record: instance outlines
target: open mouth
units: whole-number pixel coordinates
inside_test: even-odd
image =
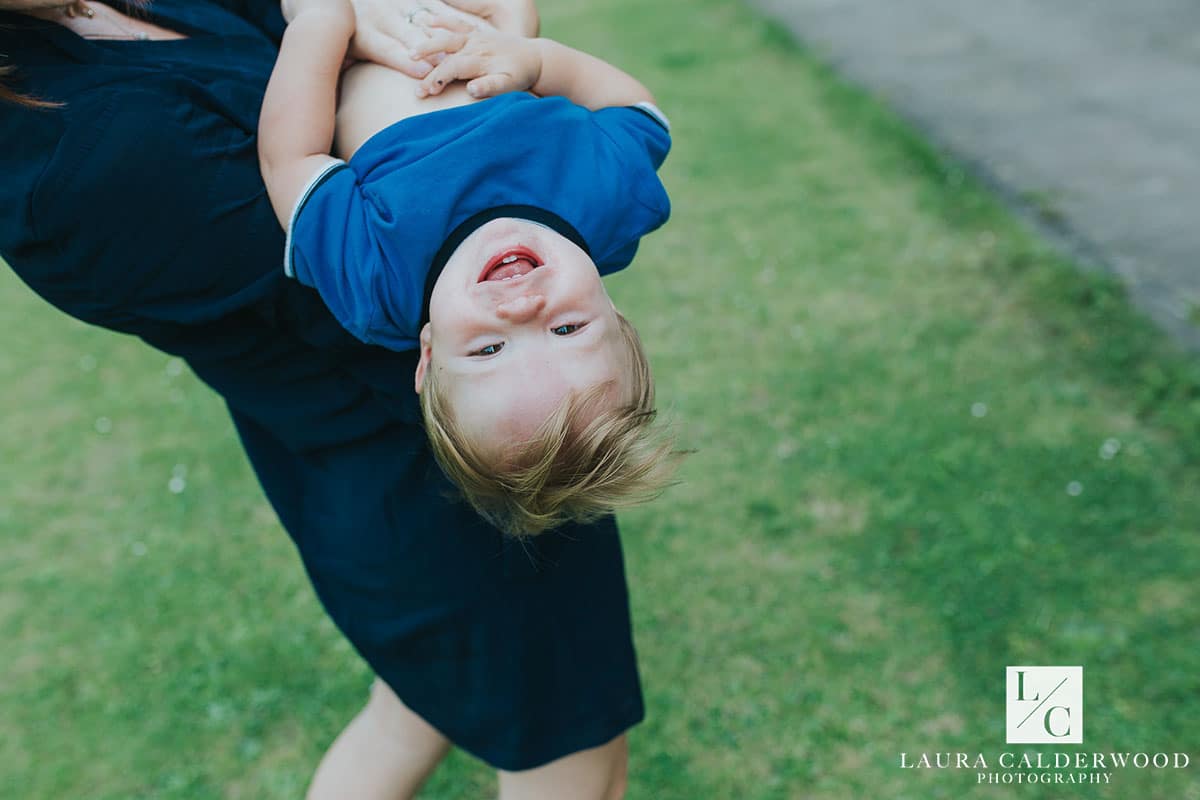
[[[477,282],[494,281],[504,281],[516,279],[528,274],[544,264],[533,251],[522,246],[507,249],[491,258],[485,265]]]

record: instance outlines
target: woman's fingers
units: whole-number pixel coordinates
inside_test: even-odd
[[[362,29],[356,34],[351,50],[352,55],[358,59],[375,62],[398,70],[411,77],[419,79],[425,77],[432,68],[430,64],[412,57],[413,50],[404,42],[373,29]]]
[[[471,32],[480,28],[481,26],[466,19],[445,14],[434,13],[426,18],[422,19],[422,24],[428,28],[439,28],[466,34]]]
[[[461,53],[457,53],[446,58],[423,79],[417,89],[418,96],[423,97],[440,94],[445,87],[457,80],[475,78],[483,73],[483,61],[480,57]]]
[[[437,28],[443,28],[465,33],[482,30],[487,31],[494,31],[495,27],[489,19],[463,11],[441,0],[422,0],[421,13],[415,16],[415,23],[426,29]]]
[[[534,0],[438,0],[461,13],[469,14],[474,18],[486,20],[490,27],[506,32],[529,37],[537,37],[539,30],[539,18]]]
[[[495,3],[490,0],[442,0],[446,4],[466,13],[486,19],[494,13],[495,9]]]
[[[430,33],[427,39],[414,45],[411,51],[411,59],[423,59],[428,58],[438,53],[455,53],[461,50],[469,40],[465,34],[446,30],[437,30]]]

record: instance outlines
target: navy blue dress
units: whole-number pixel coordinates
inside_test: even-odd
[[[338,325],[313,291],[283,276],[284,237],[269,205],[257,166],[255,136],[259,108],[283,26],[275,0],[156,0],[150,19],[190,36],[180,41],[91,41],[51,22],[0,11],[0,51],[20,67],[13,88],[66,105],[50,111],[0,105],[0,254],[32,289],[59,309],[84,321],[140,337],[154,347],[186,359],[196,374],[224,398],[253,467],[296,547],[325,610],[379,676],[415,711],[459,746],[498,769],[523,770],[607,741],[643,719],[644,709],[632,637],[621,547],[613,519],[547,534],[525,547],[488,526],[453,496],[427,449],[412,384],[416,353],[396,353],[358,342]]]

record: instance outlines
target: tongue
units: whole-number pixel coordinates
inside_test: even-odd
[[[487,275],[485,280],[490,281],[502,280],[508,278],[527,274],[535,268],[533,263],[529,259],[519,258],[517,261],[500,265],[492,269]]]

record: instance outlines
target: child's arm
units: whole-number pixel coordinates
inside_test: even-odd
[[[288,3],[291,21],[285,32],[278,57],[265,93],[259,124],[258,147],[261,170],[272,206],[285,230],[295,205],[314,176],[335,160],[329,155],[334,137],[337,87],[341,67],[355,27],[354,13],[347,0],[293,0]]]
[[[529,90],[539,95],[562,96],[593,110],[614,106],[632,105],[655,101],[648,89],[633,77],[607,62],[549,39],[527,39],[506,34],[479,31],[468,34],[453,33],[432,37],[427,45],[414,51],[414,58],[423,58],[442,51],[451,53],[422,80],[418,90],[420,96],[436,95],[456,80],[468,80],[467,89],[474,97],[483,98],[507,92]]]
[[[607,62],[549,39],[535,39],[541,54],[541,69],[538,81],[531,87],[534,93],[543,96],[562,96],[593,110],[612,106],[633,105],[643,102],[654,103],[654,97],[643,84],[628,74]]]

